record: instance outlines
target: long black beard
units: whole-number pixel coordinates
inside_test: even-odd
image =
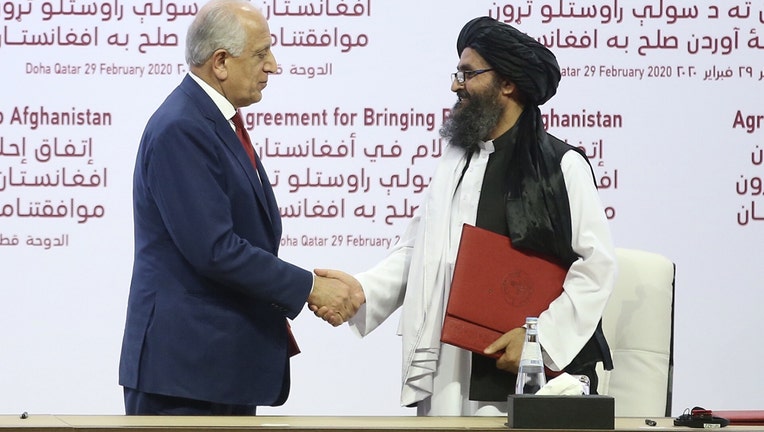
[[[480,142],[484,140],[496,125],[502,113],[503,109],[498,100],[497,95],[498,85],[494,84],[492,88],[480,94],[469,94],[462,89],[456,94],[461,98],[455,104],[452,110],[452,114],[444,123],[439,131],[440,135],[451,143],[468,151],[476,151]],[[469,99],[469,104],[462,106],[462,100]]]

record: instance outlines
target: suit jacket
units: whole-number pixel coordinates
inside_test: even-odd
[[[119,384],[141,391],[227,404],[277,405],[284,402],[289,388],[286,317],[293,318],[301,311],[312,287],[312,273],[277,258],[282,229],[279,211],[266,174],[258,158],[259,178],[230,124],[203,89],[187,75],[149,120],[141,140],[135,167],[133,189],[135,253],[119,373]]]

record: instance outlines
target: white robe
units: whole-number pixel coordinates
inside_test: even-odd
[[[469,352],[440,342],[440,333],[463,222],[475,225],[478,200],[488,158],[493,151],[493,142],[481,143],[481,150],[474,154],[461,182],[457,185],[466,161],[463,150],[448,145],[439,161],[423,202],[412,219],[405,233],[387,257],[368,271],[356,275],[364,290],[367,301],[349,322],[351,329],[362,337],[372,331],[401,306],[402,310],[399,332],[403,345],[401,406],[417,403],[418,415],[443,416],[500,415],[506,413],[506,403],[468,401],[471,357]],[[539,317],[539,339],[543,347],[547,366],[556,371],[569,363],[593,334],[614,284],[616,273],[615,255],[606,218],[587,163],[577,152],[569,151],[562,157],[561,166],[570,202],[572,229],[572,248],[581,257],[571,265],[563,284],[563,293]]]

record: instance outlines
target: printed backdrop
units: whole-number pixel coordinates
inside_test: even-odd
[[[437,131],[456,98],[448,88],[458,60],[454,42],[464,22],[484,14],[512,24],[541,41],[556,53],[564,75],[557,96],[541,108],[550,133],[584,149],[592,161],[617,247],[642,249],[664,254],[677,264],[676,295],[674,414],[697,405],[715,409],[752,409],[764,406],[760,387],[764,374],[755,362],[764,355],[760,336],[763,270],[759,248],[764,242],[763,153],[764,1],[556,1],[253,0],[269,18],[278,69],[259,103],[245,109],[247,126],[272,180],[284,220],[281,256],[306,268],[329,267],[356,273],[379,261],[399,237],[423,195],[444,145]],[[187,71],[183,51],[186,27],[202,3],[189,1],[56,1],[19,0],[0,2],[0,51],[3,85],[0,103],[0,413],[123,414],[117,368],[132,261],[131,179],[136,149],[146,120]],[[399,406],[400,341],[396,334],[397,314],[366,339],[355,338],[346,327],[333,329],[305,310],[292,324],[304,352],[294,359],[292,396],[283,407],[262,409],[261,413],[308,415],[407,415],[414,411]]]

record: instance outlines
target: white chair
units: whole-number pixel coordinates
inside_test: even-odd
[[[614,364],[613,371],[604,371],[600,366],[597,371],[599,380],[598,393],[615,397],[615,413],[616,417],[671,417],[673,353],[673,310],[675,267],[672,261],[661,255],[639,250],[616,248],[619,270],[618,276],[613,293],[602,317],[603,330],[610,346]]]

